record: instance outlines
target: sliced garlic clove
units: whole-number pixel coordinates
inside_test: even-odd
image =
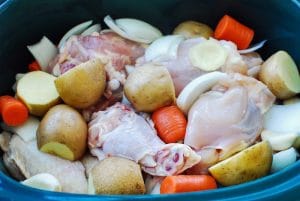
[[[145,54],[145,61],[148,62],[153,61],[153,60],[157,61],[157,58],[166,58],[164,59],[176,58],[177,54],[178,47],[180,43],[184,40],[184,37],[180,35],[167,35],[169,36],[164,36],[156,40],[146,49]]]
[[[125,38],[136,42],[145,43],[150,43],[162,36],[162,33],[158,29],[151,25],[143,21],[135,19],[127,18],[123,18],[115,20],[113,20],[108,14],[104,19],[104,21],[109,28],[121,36]]]
[[[84,22],[77,25],[70,29],[62,38],[59,43],[58,47],[61,48],[64,44],[70,37],[74,35],[78,35],[82,33],[85,30],[92,24],[92,20],[91,20]]]
[[[261,136],[262,140],[266,140],[269,141],[274,151],[278,151],[285,150],[293,146],[294,143],[298,135],[296,134],[298,133],[281,133],[273,132],[268,130],[264,130],[263,132],[262,130]]]
[[[264,45],[267,41],[268,40],[264,40],[260,42],[256,44],[255,44],[249,48],[247,49],[237,51],[241,54],[245,54],[253,52],[263,47]]]
[[[21,183],[27,186],[44,190],[55,191],[60,192],[62,189],[61,185],[57,178],[50,174],[46,173],[42,173],[31,177],[30,178],[23,181]]]
[[[201,70],[208,71],[214,71],[218,69],[223,65],[225,64],[228,54],[227,50],[222,46],[220,45],[218,41],[215,40],[210,38],[210,39],[196,45],[192,47],[189,51],[189,58],[192,65],[201,69]]]
[[[99,24],[95,24],[91,26],[81,33],[82,36],[85,36],[93,34],[95,32],[96,32],[100,33],[101,29],[101,25]]]
[[[30,51],[33,56],[37,61],[41,67],[41,70],[46,71],[46,69],[49,63],[58,53],[58,49],[46,36],[42,36],[44,37],[37,43],[36,44],[27,46],[28,50]]]
[[[177,104],[180,109],[186,114],[187,114],[189,110],[192,106],[193,104],[201,94],[211,89],[217,82],[226,77],[227,77],[227,74],[220,72],[215,71],[217,72],[213,72],[202,75],[192,81],[182,90],[177,99]]]
[[[273,154],[273,160],[271,170],[271,172],[276,172],[281,170],[285,168],[295,162],[297,158],[297,151],[293,148],[289,148],[291,149],[286,149],[288,150],[281,151],[275,154]]]

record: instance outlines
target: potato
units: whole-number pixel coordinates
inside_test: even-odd
[[[88,192],[91,194],[141,194],[145,193],[145,186],[142,175],[141,170],[139,165],[132,161],[124,158],[118,157],[110,157],[101,161],[95,166],[94,166],[89,175],[88,182]]]
[[[187,38],[202,37],[207,38],[207,39],[213,35],[213,31],[208,25],[195,21],[186,21],[181,23],[174,29],[173,34],[177,35],[181,35]]]
[[[133,105],[136,110],[146,112],[152,112],[157,109],[161,107],[170,105],[175,102],[175,91],[172,79],[168,71],[165,67],[153,64],[146,64],[137,68],[131,73],[130,73],[124,86],[124,92],[129,102]]]
[[[278,51],[267,59],[262,65],[261,69],[259,73],[259,80],[266,84],[275,96],[280,99],[287,99],[291,97],[300,92],[300,78],[298,70],[296,64],[288,53],[284,51]]]
[[[264,176],[268,174],[270,170],[272,163],[272,149],[270,145],[266,140],[256,144],[238,153],[231,157],[224,160],[209,168],[209,171],[212,175],[218,182],[224,186],[234,185],[250,181]]]
[[[58,77],[55,81],[55,85],[59,94],[65,103],[76,108],[81,109],[86,108],[96,103],[103,94],[106,84],[106,75],[103,63],[98,59],[90,60],[75,67]]]
[[[43,118],[38,128],[37,133],[37,140],[38,148],[42,151],[46,153],[53,154],[65,159],[73,161],[78,159],[82,157],[85,152],[86,148],[87,140],[87,125],[80,113],[71,107],[63,104],[60,104],[50,109]]]
[[[39,116],[43,116],[51,107],[59,103],[60,98],[55,86],[54,82],[56,78],[52,75],[41,71],[34,71],[26,74],[18,81],[17,88],[17,92],[16,94],[19,99],[23,101],[28,108],[31,114]]]

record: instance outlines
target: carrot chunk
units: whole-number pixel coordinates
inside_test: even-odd
[[[163,194],[168,194],[177,193],[188,192],[206,190],[212,189],[216,189],[217,188],[217,184],[215,180],[212,176],[206,175],[177,175],[175,176],[168,176],[162,181],[160,189],[160,193]]]
[[[234,42],[240,50],[248,48],[254,36],[254,31],[250,28],[242,24],[233,18],[227,15],[226,15],[221,18],[215,30],[214,35],[215,38],[221,40],[228,40]]]
[[[8,125],[11,126],[15,126],[23,124],[28,118],[28,110],[26,106],[20,101],[10,96],[1,96],[0,99],[0,112],[2,116],[3,121]]]
[[[178,107],[173,105],[173,106],[164,107],[157,110],[152,114],[152,119],[158,132],[158,136],[166,143],[174,143],[180,140],[183,140],[185,135],[187,123],[186,119],[184,115]]]

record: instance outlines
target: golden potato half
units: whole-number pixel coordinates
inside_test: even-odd
[[[58,77],[55,81],[55,85],[58,92],[60,96],[66,104],[79,109],[87,108],[97,102],[104,92],[106,84],[106,75],[103,63],[98,59],[90,60],[75,67]]]
[[[264,176],[268,174],[271,168],[272,162],[272,149],[270,145],[267,141],[263,141],[256,144],[242,151],[227,159],[216,164],[209,168],[209,171],[212,175],[218,182],[224,186],[234,185],[250,181]]]

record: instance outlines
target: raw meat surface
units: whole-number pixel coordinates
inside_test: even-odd
[[[87,180],[85,176],[85,170],[81,162],[73,162],[66,160],[60,158],[55,156],[44,153],[39,151],[37,147],[37,143],[35,140],[28,142],[24,142],[21,138],[16,135],[10,140],[9,149],[7,154],[10,159],[14,161],[25,177],[28,178],[40,173],[47,173],[51,174],[57,178],[62,186],[62,192],[81,193],[87,193]]]
[[[275,100],[274,96],[265,85],[253,78],[247,77],[240,74],[233,74],[222,81],[210,91],[202,95],[193,105],[189,112],[187,130],[184,143],[194,148],[201,157],[201,162],[198,164],[199,172],[205,172],[207,167],[221,160],[223,160],[233,154],[245,148],[253,143],[259,135],[263,126],[263,113],[268,110]]]
[[[144,171],[152,175],[163,176],[176,174],[180,173],[196,164],[200,161],[200,157],[187,145],[174,143],[172,144],[164,144],[157,135],[155,129],[149,125],[145,119],[137,114],[128,106],[118,103],[104,111],[100,111],[93,114],[93,119],[89,124],[89,135],[88,142],[92,154],[97,156],[100,160],[109,156],[118,156],[130,159],[140,164]]]

